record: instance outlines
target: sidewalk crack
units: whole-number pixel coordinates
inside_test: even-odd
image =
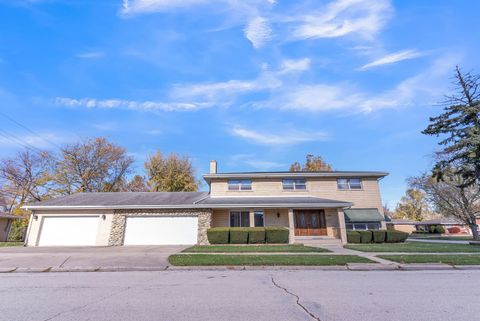
[[[59,266],[59,268],[62,268],[67,261],[72,257],[70,256],[68,256]]]
[[[296,304],[307,313],[310,317],[314,319],[314,320],[321,321],[321,319],[314,314],[308,310],[308,308],[303,305],[300,301],[300,297],[296,294],[292,292],[291,292],[286,288],[281,286],[277,283],[275,281],[273,277],[271,277],[271,281],[274,286],[282,290],[288,294],[296,298]]]

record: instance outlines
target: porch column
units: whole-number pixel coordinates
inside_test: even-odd
[[[251,227],[255,227],[255,222],[254,209],[250,209],[249,212],[249,226]]]
[[[346,231],[345,216],[343,210],[344,209],[339,208],[337,212],[338,214],[338,218],[340,233],[342,243],[345,244],[347,243],[347,236]]]
[[[288,211],[288,215],[289,233],[289,243],[292,244],[294,243],[295,239],[294,220],[294,216],[293,209],[289,208]]]

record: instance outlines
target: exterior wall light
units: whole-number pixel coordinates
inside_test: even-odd
[[[280,214],[277,210],[277,218],[280,218]]]
[[[34,214],[33,217],[33,218],[36,222],[38,219],[38,215]]]
[[[106,220],[106,215],[105,214],[101,214],[103,215],[101,216],[102,220]]]

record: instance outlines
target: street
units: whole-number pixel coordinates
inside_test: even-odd
[[[154,272],[24,273],[0,274],[0,321],[75,320],[126,320],[318,320],[389,321],[404,320],[413,321],[472,320],[472,316],[480,316],[480,271],[383,271],[367,272],[296,270],[220,271],[184,271]]]

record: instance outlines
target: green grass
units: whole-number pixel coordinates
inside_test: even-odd
[[[290,252],[294,253],[315,252],[331,252],[326,249],[301,245],[209,245],[211,246],[194,246],[186,249],[181,252],[200,253],[239,253],[272,252]]]
[[[453,265],[480,265],[480,255],[470,254],[468,255],[379,255],[378,257],[397,262],[402,263],[441,263]]]
[[[427,252],[434,253],[463,252],[480,252],[480,246],[465,244],[432,243],[420,242],[408,242],[404,243],[393,243],[371,244],[349,244],[344,247],[346,248],[356,250],[364,252],[406,252],[411,253],[416,252],[423,253]]]
[[[412,238],[417,239],[440,240],[471,240],[473,239],[472,236],[429,236],[429,234],[412,234],[408,237]]]
[[[376,263],[368,259],[353,255],[232,255],[198,254],[177,254],[169,257],[169,261],[172,265],[181,266],[232,266],[236,265],[245,266],[260,266],[264,265],[271,266],[286,266],[290,265],[309,266],[319,266],[342,265],[349,263]]]
[[[7,247],[22,246],[23,244],[23,242],[0,242],[0,247]]]

